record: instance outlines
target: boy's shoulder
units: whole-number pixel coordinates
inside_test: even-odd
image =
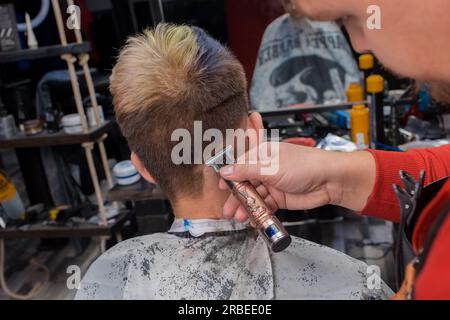
[[[162,259],[161,255],[165,255],[169,254],[176,249],[179,240],[176,236],[165,233],[156,233],[150,235],[140,236],[122,241],[99,256],[91,265],[81,281],[80,288],[77,292],[75,299],[123,299],[126,295],[127,288],[131,278],[136,270],[140,270],[144,273],[148,273],[153,266],[153,261]]]
[[[296,236],[292,236],[292,242],[286,251],[289,253],[296,253],[304,257],[304,255],[310,253],[315,255],[319,252],[326,256],[338,261],[346,260],[360,266],[365,266],[365,263],[350,256],[342,252],[330,247],[301,238]]]
[[[373,273],[367,264],[335,249],[300,238],[292,237],[292,244],[285,251],[273,255],[273,268],[276,281],[275,288],[277,298],[288,298],[294,294],[297,298],[316,299],[385,299],[392,295],[392,291],[380,277],[378,286],[373,290],[368,288],[369,276]]]
[[[159,248],[159,243],[164,243],[165,245],[169,245],[173,242],[175,243],[179,241],[179,238],[171,234],[167,233],[154,233],[154,234],[139,236],[122,241],[118,243],[114,246],[108,250],[99,257],[106,257],[112,255],[124,254],[135,253],[136,251],[147,250],[151,253],[154,254],[161,251]]]

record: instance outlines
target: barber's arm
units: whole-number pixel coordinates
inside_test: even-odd
[[[372,192],[365,206],[361,212],[364,214],[390,220],[397,222],[399,219],[399,203],[392,187],[393,184],[403,185],[399,175],[400,170],[406,171],[416,179],[418,179],[421,170],[425,171],[425,186],[450,175],[450,145],[437,148],[418,149],[403,153],[374,150],[369,151],[375,159],[376,167],[376,178]]]
[[[283,143],[270,143],[272,152],[270,162],[278,164],[278,170],[273,170],[272,174],[263,174],[268,159],[251,164],[247,163],[224,167],[221,172],[222,178],[238,181],[249,180],[256,185],[259,193],[264,197],[267,204],[275,208],[283,208],[293,210],[311,209],[328,204],[336,205],[381,218],[397,221],[399,217],[399,211],[396,199],[392,187],[392,183],[400,183],[398,172],[403,169],[417,177],[420,170],[426,170],[427,183],[437,180],[450,174],[450,146],[438,148],[402,153],[375,151],[364,151],[352,153],[331,152],[322,150]],[[229,218],[234,218],[240,221],[246,220],[246,213],[234,197],[230,196],[224,207],[224,217]],[[222,180],[221,189],[226,187]],[[266,147],[266,143],[259,146]]]

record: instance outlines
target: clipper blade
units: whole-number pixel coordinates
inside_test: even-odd
[[[212,157],[205,162],[205,165],[212,167],[217,172],[219,172],[221,168],[227,165],[232,164],[234,163],[233,150],[233,146],[229,145]]]

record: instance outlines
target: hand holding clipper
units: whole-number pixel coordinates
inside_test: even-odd
[[[226,182],[233,194],[239,201],[247,211],[249,219],[253,222],[260,234],[266,242],[273,252],[279,252],[287,248],[290,244],[292,240],[284,227],[277,218],[276,216],[272,215],[270,208],[266,204],[253,185],[247,181],[238,182],[226,180]],[[234,158],[232,155],[232,146],[228,146],[223,150],[207,161],[205,165],[213,167],[216,172],[219,172],[221,167],[234,163]]]

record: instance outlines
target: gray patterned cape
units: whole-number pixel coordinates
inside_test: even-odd
[[[176,219],[169,233],[158,233],[134,238],[121,242],[100,256],[90,267],[82,281],[76,295],[75,299],[270,299],[386,299],[394,293],[381,279],[379,284],[370,280],[366,264],[335,250],[294,236],[291,245],[281,253],[272,253],[263,240],[251,229],[246,225],[226,220],[181,220]]]

